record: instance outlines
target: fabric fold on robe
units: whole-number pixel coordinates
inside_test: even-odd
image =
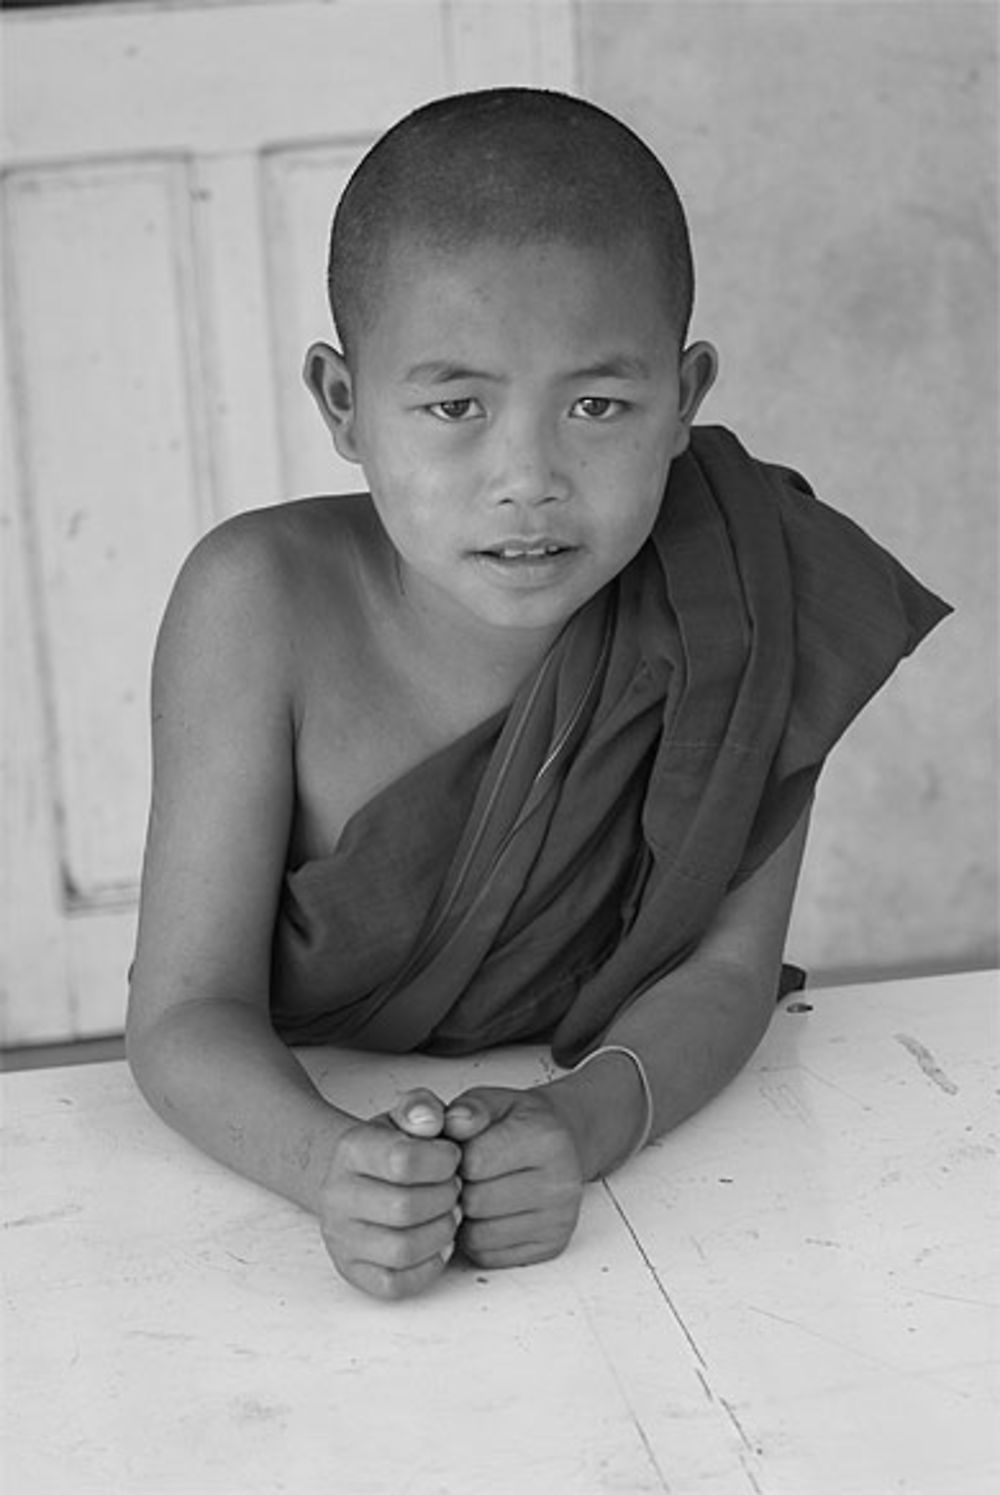
[[[520,1039],[549,1040],[556,1061],[569,1065],[595,1044],[626,1004],[692,953],[727,893],[765,861],[799,820],[830,748],[903,657],[951,610],[851,521],[820,502],[797,473],[756,461],[721,427],[695,429],[689,451],[674,462],[661,511],[649,541],[622,573],[573,617],[507,712],[484,723],[383,790],[350,821],[333,855],[288,872],[275,933],[271,1017],[288,1042],[338,1042],[382,1050],[462,1053]]]

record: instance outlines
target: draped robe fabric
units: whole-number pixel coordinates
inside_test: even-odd
[[[517,1040],[547,1040],[558,1063],[570,1064],[593,1046],[624,1006],[693,952],[727,893],[764,862],[798,822],[830,747],[895,667],[950,610],[851,521],[820,502],[797,473],[755,461],[722,427],[695,429],[689,450],[674,462],[659,516],[647,543],[622,573],[575,614],[509,708],[436,753],[380,793],[351,819],[332,855],[288,871],[274,939],[272,1018],[289,1043],[337,1042],[366,1048],[458,1054]]]

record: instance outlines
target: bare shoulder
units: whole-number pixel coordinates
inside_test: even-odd
[[[242,595],[262,606],[293,602],[303,587],[338,591],[356,570],[358,561],[375,549],[377,525],[368,496],[358,494],[344,497],[305,499],[238,513],[206,533],[189,554],[178,579],[178,592],[184,603],[204,590],[224,607]]]
[[[196,654],[210,673],[214,656],[225,655],[229,668],[240,655],[256,676],[270,673],[291,687],[312,631],[321,622],[328,646],[335,649],[339,636],[353,634],[366,591],[357,581],[369,565],[367,557],[377,549],[377,528],[367,496],[308,499],[240,513],[209,531],[192,550],[180,572],[166,613],[157,652],[157,666],[167,665],[172,657]]]

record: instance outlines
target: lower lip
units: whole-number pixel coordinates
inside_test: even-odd
[[[491,574],[513,585],[530,586],[543,585],[560,577],[578,554],[576,550],[570,548],[556,552],[539,556],[524,555],[505,557],[487,552],[476,552],[473,557]]]

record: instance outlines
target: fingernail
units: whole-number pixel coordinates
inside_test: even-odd
[[[451,1242],[447,1247],[443,1248],[439,1254],[444,1264],[447,1265],[454,1253],[455,1249],[455,1243]]]
[[[452,1214],[455,1220],[456,1227],[461,1225],[463,1217],[461,1209],[457,1205],[452,1209]]]
[[[462,1124],[468,1123],[474,1119],[474,1113],[470,1110],[464,1107],[459,1107],[448,1111],[448,1116],[449,1120],[458,1122]]]
[[[437,1125],[437,1118],[434,1112],[429,1106],[421,1104],[410,1108],[406,1113],[406,1117],[409,1124],[416,1127],[423,1128]]]

